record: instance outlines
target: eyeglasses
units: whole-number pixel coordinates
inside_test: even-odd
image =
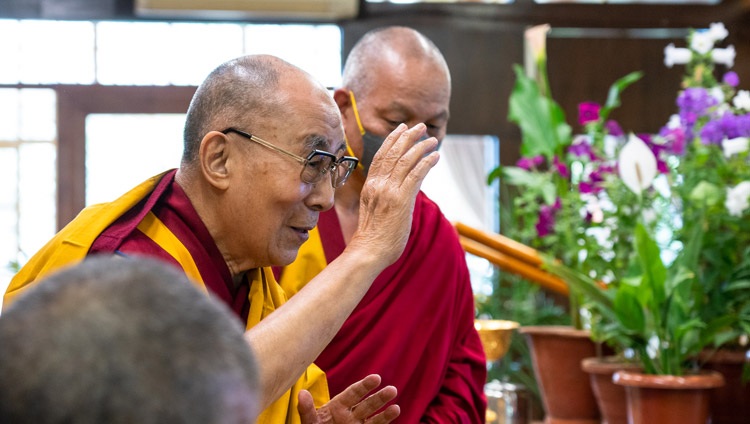
[[[347,180],[358,164],[358,159],[350,156],[344,156],[339,159],[331,153],[319,150],[314,150],[305,158],[273,145],[272,144],[253,135],[233,128],[229,128],[222,131],[223,134],[235,133],[245,138],[255,142],[265,147],[288,156],[303,164],[303,168],[300,174],[301,180],[306,183],[313,184],[318,182],[328,173],[330,173],[332,186],[335,188],[341,187]]]

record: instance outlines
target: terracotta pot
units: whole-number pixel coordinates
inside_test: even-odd
[[[613,374],[618,371],[624,370],[635,371],[642,371],[641,365],[626,361],[622,358],[617,356],[607,356],[605,357],[593,357],[584,359],[581,363],[582,370],[589,374],[590,383],[598,405],[602,420],[602,424],[627,424],[626,392],[623,386],[614,384],[613,380]]]
[[[518,330],[525,338],[530,350],[532,362],[542,401],[546,413],[545,424],[600,424],[600,415],[587,374],[581,369],[581,362],[584,358],[596,356],[596,346],[591,340],[589,331],[577,330],[568,326],[524,326]]]
[[[710,391],[725,384],[721,374],[713,371],[707,371],[694,375],[677,376],[667,375],[650,375],[629,371],[618,371],[613,375],[613,380],[616,384],[624,386],[626,391],[628,424],[646,424],[650,423],[669,424],[707,424],[710,414],[709,403]]]
[[[710,404],[712,420],[712,424],[746,424],[750,419],[750,382],[742,384],[742,373],[743,365],[750,360],[746,351],[720,349],[716,351],[705,351],[701,353],[700,358],[704,369],[716,371],[722,374],[725,380],[725,385],[710,392]]]

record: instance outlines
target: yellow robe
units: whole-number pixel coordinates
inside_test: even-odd
[[[44,275],[83,260],[95,240],[108,226],[150,194],[164,174],[149,179],[113,202],[91,206],[85,209],[70,223],[51,239],[13,278],[3,298],[3,306],[7,306],[18,296],[41,280]],[[329,400],[328,388],[324,373],[316,366],[312,364],[289,391],[262,412],[257,421],[258,424],[273,424],[277,423],[300,424],[300,419],[297,410],[299,392],[303,389],[310,390],[317,408]],[[270,268],[265,268],[248,271],[250,308],[246,328],[251,328],[286,301],[287,297],[274,278]],[[188,276],[198,285],[207,291],[195,264],[186,248],[168,228],[158,220],[155,215],[149,212],[138,228],[172,255],[180,264]]]

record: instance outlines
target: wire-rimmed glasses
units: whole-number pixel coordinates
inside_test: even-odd
[[[234,128],[229,128],[222,131],[223,134],[235,133],[245,138],[277,152],[281,153],[301,163],[304,166],[299,176],[304,183],[314,184],[318,182],[328,173],[330,173],[332,186],[335,188],[342,186],[346,181],[358,164],[358,159],[354,157],[344,156],[338,159],[334,154],[324,151],[318,150],[314,150],[305,158],[276,146],[256,136]]]

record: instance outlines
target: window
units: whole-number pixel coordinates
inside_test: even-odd
[[[0,291],[4,292],[17,264],[23,264],[56,232],[57,160],[56,94],[54,89],[33,87],[37,85],[75,84],[82,85],[96,84],[132,86],[197,86],[215,66],[231,58],[250,53],[271,53],[305,69],[324,84],[331,86],[340,84],[341,32],[336,25],[249,25],[230,23],[117,22],[0,20],[0,55],[3,59],[0,70],[0,94],[0,241]],[[90,204],[113,199],[138,182],[159,171],[179,165],[183,115],[111,115],[91,114],[86,119],[86,203]],[[146,149],[138,143],[149,143],[142,134],[152,134],[160,143],[150,143],[151,156],[136,155]],[[104,167],[98,165],[113,157],[119,158]],[[297,48],[291,48],[290,40],[294,41]]]

